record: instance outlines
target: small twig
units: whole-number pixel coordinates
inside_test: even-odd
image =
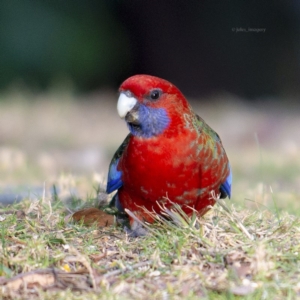
[[[127,266],[126,268],[112,271],[108,272],[102,276],[97,280],[97,284],[98,283],[103,280],[115,276],[131,271],[138,268],[150,265],[152,262],[151,260],[147,260],[149,261],[140,262],[131,266]]]
[[[96,282],[93,270],[89,262],[86,257],[81,254],[77,249],[70,245],[70,246],[69,250],[71,254],[72,252],[78,257],[78,261],[82,263],[86,268],[88,271],[91,278],[92,286],[93,289],[96,289]]]

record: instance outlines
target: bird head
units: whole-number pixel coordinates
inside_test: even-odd
[[[160,135],[168,130],[177,130],[177,128],[182,122],[183,114],[190,111],[191,109],[187,101],[178,88],[171,83],[160,78],[148,75],[136,75],[129,78],[122,83],[119,90],[120,94],[118,101],[117,108],[120,117],[125,119],[131,133],[136,136],[147,138],[149,138]]]

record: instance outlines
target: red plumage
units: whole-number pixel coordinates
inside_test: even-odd
[[[221,193],[223,197],[230,196],[231,176],[229,162],[219,137],[201,118],[196,115],[183,95],[174,85],[162,79],[146,75],[136,75],[126,80],[120,87],[120,92],[125,93],[132,103],[127,112],[127,107],[122,115],[128,123],[132,133],[127,138],[117,152],[111,164],[111,168],[115,163],[120,179],[118,191],[118,197],[121,205],[136,214],[139,219],[153,222],[152,218],[143,209],[160,213],[162,204],[170,208],[173,202],[179,204],[188,215],[194,210],[203,215],[215,202],[211,196],[211,191],[217,195]],[[166,115],[168,122],[166,126],[163,122]],[[159,99],[151,99],[156,97],[159,92]],[[120,111],[124,108],[120,103]],[[154,130],[148,130],[152,125]]]

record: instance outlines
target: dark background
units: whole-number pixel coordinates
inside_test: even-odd
[[[56,84],[71,81],[79,93],[104,88],[116,88],[126,77],[138,73],[145,73],[162,77],[176,84],[187,96],[200,96],[228,92],[251,100],[271,97],[297,98],[300,92],[300,0],[262,1],[200,1],[166,0],[162,1],[148,0],[89,0],[85,1],[73,0],[1,0],[0,7],[0,89],[4,90],[13,85],[24,85],[36,89],[46,89]],[[250,31],[262,28],[261,32]]]

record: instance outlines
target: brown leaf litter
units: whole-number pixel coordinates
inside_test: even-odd
[[[91,207],[92,208],[89,208],[83,209],[74,213],[70,218],[76,222],[83,222],[83,224],[88,225],[95,224],[100,227],[106,227],[112,225],[114,222],[114,216],[107,213],[99,209]]]

